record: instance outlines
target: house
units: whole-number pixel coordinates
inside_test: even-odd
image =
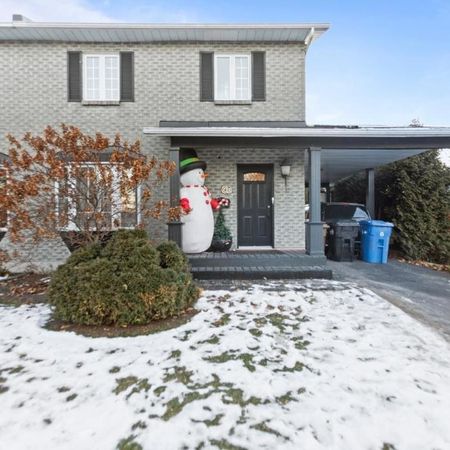
[[[255,248],[305,251],[309,256],[323,257],[322,224],[320,220],[320,192],[322,186],[364,169],[368,172],[368,207],[373,210],[374,167],[434,148],[450,147],[450,130],[439,128],[377,128],[307,125],[305,114],[305,60],[309,46],[329,29],[327,24],[177,25],[123,24],[38,23],[14,14],[12,22],[0,24],[0,96],[2,103],[0,114],[0,135],[10,133],[19,136],[28,131],[39,132],[48,125],[73,124],[88,132],[100,131],[112,137],[117,131],[130,140],[140,139],[145,153],[163,159],[171,158],[179,166],[179,149],[192,147],[208,165],[208,186],[216,197],[222,193],[232,201],[225,215],[233,235],[235,248]],[[32,248],[30,259],[41,268],[50,268],[62,262],[70,254],[61,239],[42,243]],[[170,238],[180,243],[182,225],[157,223],[150,230],[152,237],[160,239]],[[178,171],[158,194],[176,204],[179,200],[179,176]],[[305,185],[309,190],[310,222],[304,223]],[[0,245],[6,249],[12,245],[6,235]],[[7,141],[1,139],[0,152],[7,153]]]

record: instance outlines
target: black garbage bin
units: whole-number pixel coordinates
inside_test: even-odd
[[[331,226],[328,232],[328,252],[327,254],[328,258],[338,261],[353,261],[355,258],[355,242],[360,230],[358,221],[339,221],[329,225]]]

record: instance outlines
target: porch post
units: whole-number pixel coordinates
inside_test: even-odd
[[[179,160],[179,148],[172,148],[171,146],[169,153],[169,159],[175,163],[175,170],[173,174],[170,178],[169,192],[170,194],[170,206],[175,207],[179,206],[180,200],[180,183]],[[170,221],[168,224],[168,239],[175,242],[181,249],[182,243],[182,235],[181,230],[182,224],[179,220],[177,221]]]
[[[373,167],[366,170],[366,207],[372,219],[376,218],[375,217],[375,176]]]
[[[306,233],[306,250],[309,255],[316,256],[320,256],[324,255],[323,224],[321,220],[321,149],[316,147],[312,147],[308,150],[309,160],[308,172],[309,176],[309,222],[306,223],[307,228]]]

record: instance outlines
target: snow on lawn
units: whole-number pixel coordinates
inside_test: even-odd
[[[372,293],[350,284],[322,281],[304,283],[255,285],[249,289],[229,291],[206,291],[196,306],[201,312],[184,326],[157,334],[130,338],[89,338],[69,333],[48,331],[42,327],[51,314],[45,305],[0,308],[0,448],[15,449],[146,449],[300,449],[450,449],[450,378],[449,345],[436,334]]]

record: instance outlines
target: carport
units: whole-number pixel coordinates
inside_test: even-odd
[[[310,220],[306,225],[306,253],[312,256],[323,256],[323,226],[320,215],[320,195],[322,183],[331,183],[362,170],[367,170],[367,206],[373,213],[374,205],[374,168],[430,150],[450,147],[450,128],[436,127],[369,127],[347,126],[308,126],[300,122],[161,122],[159,127],[144,128],[144,133],[154,135],[169,137],[171,145],[169,153],[171,158],[178,166],[179,162],[178,150],[183,147],[206,148],[217,148],[278,149],[282,148],[306,151],[305,180],[309,187]],[[177,170],[171,181],[170,199],[173,205],[179,205],[179,176]],[[169,238],[181,243],[180,223],[174,222],[169,225]]]

